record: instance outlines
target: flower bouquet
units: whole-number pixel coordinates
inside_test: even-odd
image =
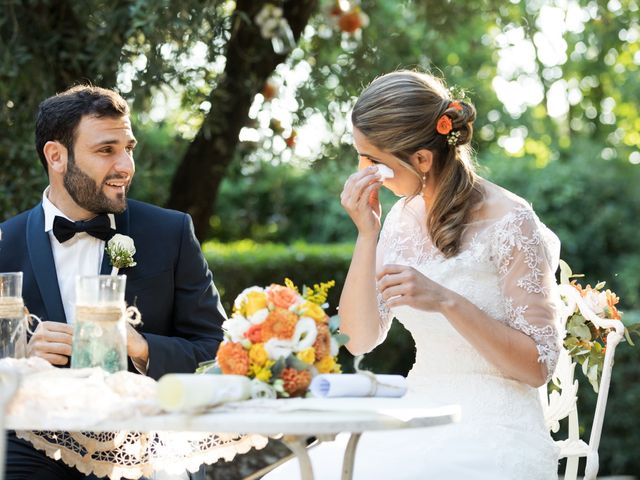
[[[621,321],[622,313],[617,307],[619,299],[615,293],[608,289],[604,290],[605,282],[599,282],[594,288],[590,285],[582,286],[574,279],[583,275],[573,274],[570,268],[565,262],[561,261],[561,274],[560,293],[565,308],[566,324],[566,332],[563,343],[564,347],[575,362],[581,365],[583,374],[587,377],[593,388],[597,393],[603,368],[607,346],[607,336],[612,332],[618,332],[621,338],[623,334],[630,345],[634,345],[628,332],[638,332],[638,323],[626,329]]]
[[[316,285],[312,288],[304,287],[302,292],[287,278],[284,285],[273,284],[264,288],[254,286],[244,290],[235,300],[232,316],[223,323],[225,339],[220,346],[215,360],[201,365],[197,372],[231,374],[246,376],[252,380],[252,398],[268,398],[302,396],[306,394],[313,376],[319,373],[341,373],[337,359],[339,347],[348,341],[348,337],[338,332],[339,320],[337,316],[330,318],[325,314],[327,291],[336,283],[332,281]]]

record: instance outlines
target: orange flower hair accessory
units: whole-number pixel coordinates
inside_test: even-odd
[[[448,135],[452,130],[452,119],[448,116],[443,114],[437,121],[436,130],[439,134]]]

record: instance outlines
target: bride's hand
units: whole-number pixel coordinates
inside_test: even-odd
[[[377,276],[377,286],[388,306],[393,307],[405,305],[417,309],[427,311],[442,311],[444,306],[451,302],[453,292],[427,277],[415,269],[407,266],[389,264],[384,266]]]
[[[381,208],[378,195],[382,182],[380,174],[375,166],[371,166],[355,173],[350,176],[345,183],[341,197],[341,204],[353,221],[357,228],[359,233],[364,235],[371,234],[377,234],[381,227]]]

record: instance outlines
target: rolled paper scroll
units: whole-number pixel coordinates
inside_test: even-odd
[[[366,373],[348,374],[322,374],[313,378],[310,387],[312,394],[317,397],[401,397],[407,392],[407,387],[406,378],[400,375],[375,375],[366,371]]]
[[[250,398],[251,382],[246,376],[235,375],[190,374],[167,374],[160,378],[158,385],[158,402],[163,409],[170,412],[188,411],[201,409],[227,402],[244,400]]]
[[[381,164],[377,164],[377,169],[383,180],[390,178],[394,178],[395,175],[393,170],[389,167],[385,165]]]

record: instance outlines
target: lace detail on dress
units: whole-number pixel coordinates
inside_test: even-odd
[[[376,293],[378,305],[378,310],[383,324],[388,324],[392,319],[392,314],[387,304],[378,288],[376,286]]]
[[[532,211],[521,206],[509,214],[496,226],[495,235],[497,250],[498,272],[503,276],[507,274],[514,257],[514,248],[522,252],[524,256],[524,260],[529,270],[527,274],[517,280],[517,285],[528,293],[542,293],[545,297],[548,293],[542,284],[543,273],[541,267],[542,259],[538,253],[541,249],[542,240],[539,232],[535,229],[528,237],[523,230],[523,224],[525,220],[535,223],[535,218]]]
[[[555,369],[560,351],[558,330],[552,325],[546,325],[543,327],[538,327],[527,322],[524,315],[528,307],[526,305],[514,307],[512,298],[506,298],[504,304],[505,309],[509,326],[518,330],[524,333],[535,341],[539,355],[538,362],[545,363],[547,370],[547,374],[546,381],[549,381]]]

